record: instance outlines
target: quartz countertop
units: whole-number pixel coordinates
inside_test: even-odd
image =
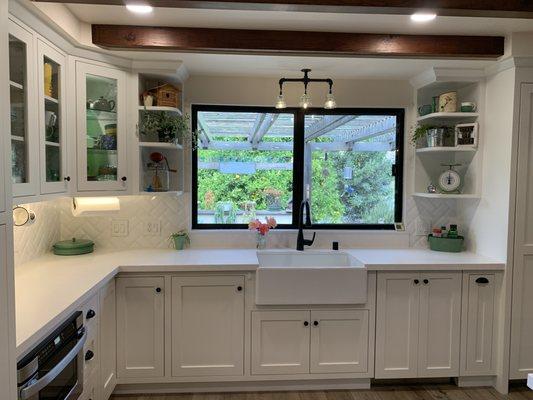
[[[132,250],[108,252],[99,251],[89,254],[77,256],[57,256],[49,254],[17,267],[15,272],[16,302],[16,337],[18,358],[22,356],[73,312],[120,272],[164,273],[186,271],[232,271],[253,272],[259,267],[255,249],[194,249],[179,251],[168,249],[138,249]],[[506,264],[472,253],[441,253],[420,249],[348,249],[340,251],[346,251],[358,259],[370,270],[503,270]]]

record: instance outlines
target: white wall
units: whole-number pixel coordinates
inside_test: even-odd
[[[480,126],[480,142],[482,140],[483,158],[481,199],[477,202],[466,201],[460,204],[461,219],[465,221],[469,227],[468,238],[472,251],[506,262],[507,251],[508,223],[511,169],[514,101],[515,91],[515,69],[508,69],[495,75],[489,76],[486,81],[485,117]]]

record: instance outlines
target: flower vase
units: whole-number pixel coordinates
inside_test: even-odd
[[[267,234],[263,235],[259,233],[257,233],[256,236],[256,247],[258,250],[265,249],[267,244]]]

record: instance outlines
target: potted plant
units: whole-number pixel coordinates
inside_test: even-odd
[[[183,230],[177,232],[170,235],[170,239],[172,239],[174,243],[174,246],[176,250],[183,250],[185,246],[190,244],[190,238],[187,231]]]
[[[146,141],[154,141],[172,143],[184,143],[189,137],[193,140],[194,136],[189,129],[189,119],[188,115],[182,115],[161,111],[142,112],[139,124],[139,131],[141,136],[146,138]]]

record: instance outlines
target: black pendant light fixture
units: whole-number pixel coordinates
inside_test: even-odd
[[[275,105],[276,109],[283,109],[287,107],[283,94],[283,84],[287,82],[300,82],[304,84],[304,92],[300,98],[299,105],[304,109],[308,108],[312,105],[310,96],[307,92],[307,88],[309,83],[316,82],[326,83],[329,85],[329,89],[324,106],[325,109],[332,109],[336,108],[336,102],[332,92],[333,80],[329,78],[325,79],[313,79],[308,76],[312,69],[303,69],[301,70],[305,75],[301,78],[281,78],[279,81],[279,86],[280,90]]]

